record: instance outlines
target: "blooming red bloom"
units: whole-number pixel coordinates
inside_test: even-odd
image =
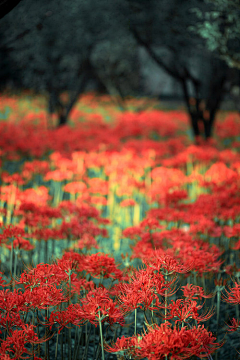
[[[80,304],[73,304],[68,307],[68,311],[72,313],[75,317],[72,321],[73,324],[78,325],[84,321],[88,321],[96,326],[99,324],[99,321],[108,323],[111,325],[115,323],[119,323],[122,327],[125,322],[123,317],[124,313],[119,307],[117,303],[112,300],[109,296],[107,289],[103,288],[99,288],[91,291],[85,297],[80,300]]]
[[[31,353],[26,347],[27,344],[35,344],[43,342],[44,340],[39,339],[34,331],[34,327],[33,325],[29,325],[25,324],[27,325],[23,325],[21,330],[14,330],[11,335],[12,336],[7,337],[7,339],[2,341],[0,349],[0,354],[4,355],[5,354],[9,354],[9,353],[16,359],[22,359],[20,358],[28,359],[32,358],[32,354]],[[27,357],[25,356],[30,355]]]
[[[59,285],[64,281],[68,281],[68,275],[55,264],[46,264],[40,263],[42,264],[37,264],[37,266],[36,267],[23,272],[18,280],[15,280],[16,284],[23,284],[26,290],[28,288],[32,289],[39,286],[46,285]]]
[[[63,328],[70,328],[67,326],[69,323],[73,323],[76,319],[76,314],[68,308],[66,310],[60,311],[52,311],[48,320],[47,319],[44,325],[50,327],[50,330],[52,330],[53,325],[57,324],[60,325],[58,331],[59,334]],[[84,322],[84,318],[82,322],[83,324]]]
[[[232,319],[231,320],[231,324],[227,326],[229,327],[228,331],[233,332],[237,331],[239,329],[240,325],[240,320],[238,320],[234,318]]]
[[[234,282],[234,287],[232,288],[229,287],[229,290],[227,290],[225,289],[226,292],[227,293],[222,295],[222,299],[227,302],[233,304],[240,304],[240,284],[238,282]]]
[[[62,289],[58,289],[55,284],[44,284],[38,286],[31,289],[27,289],[24,294],[25,296],[25,300],[28,305],[29,308],[34,309],[47,309],[50,307],[56,306],[63,302],[66,302],[67,300],[66,296],[63,294],[63,290]]]
[[[64,187],[64,191],[73,194],[82,193],[87,191],[87,185],[85,183],[78,181],[79,182],[74,181],[76,182],[71,182],[65,185]]]
[[[120,355],[124,355],[126,354],[132,356],[136,347],[138,346],[138,341],[137,337],[130,337],[126,338],[125,336],[120,337],[122,338],[117,338],[116,343],[111,346],[105,343],[105,350],[108,352],[114,353],[118,353]]]
[[[110,352],[120,352],[120,354],[126,354],[130,356],[134,359],[141,359],[146,358],[150,360],[163,360],[168,357],[178,360],[190,358],[194,355],[201,358],[206,358],[218,348],[222,345],[215,342],[216,338],[202,326],[194,327],[190,329],[183,327],[180,330],[173,326],[168,322],[159,325],[148,326],[148,331],[142,336],[135,336],[128,338],[117,339],[115,346],[105,346],[106,350]]]
[[[163,252],[161,251],[156,250],[155,253],[155,257],[149,260],[143,261],[146,263],[150,266],[155,270],[159,271],[163,271],[164,274],[169,275],[175,273],[186,273],[190,271],[193,266],[190,262],[189,266],[178,263],[180,262],[176,259],[177,258],[167,254],[163,254]]]
[[[150,267],[145,268],[147,269],[136,270],[130,279],[128,283],[122,283],[117,286],[117,290],[118,292],[117,296],[122,308],[126,311],[131,311],[138,308],[138,307],[148,309],[154,310],[160,303],[159,296],[165,296],[167,291],[170,289],[170,284],[165,282],[164,276]]]
[[[213,296],[213,294],[205,295],[202,287],[190,284],[186,284],[188,285],[182,286],[183,296],[190,300],[196,299],[195,300],[199,299],[202,300],[202,298],[209,298]]]
[[[16,249],[16,248],[22,250],[29,251],[34,249],[36,247],[30,243],[30,241],[21,237],[18,237],[14,239],[12,243],[13,244],[13,248]],[[10,251],[12,246],[12,245],[6,245],[6,246]]]
[[[199,314],[199,310],[201,310],[203,306],[204,305],[197,305],[197,301],[192,300],[188,299],[182,300],[184,299],[179,299],[175,301],[172,300],[170,304],[166,305],[169,312],[166,316],[167,319],[172,319],[176,318],[179,320],[175,320],[175,323],[180,322],[186,322],[190,320],[188,319],[194,319],[198,322],[207,321],[213,315],[213,311],[211,310],[207,310],[201,314]]]
[[[82,265],[82,270],[84,270],[92,276],[98,278],[102,277],[107,278],[111,278],[120,280],[124,279],[124,277],[123,272],[119,269],[117,267],[114,258],[110,258],[108,254],[101,253],[98,253],[94,254],[85,256],[84,261]]]

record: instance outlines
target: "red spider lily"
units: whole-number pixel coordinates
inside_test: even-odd
[[[26,308],[25,303],[26,303],[25,296],[21,289],[15,289],[12,291],[8,290],[10,289],[0,290],[0,309],[6,313],[12,312],[13,313],[17,313],[25,309]]]
[[[40,174],[45,175],[49,170],[50,165],[49,162],[45,161],[38,160],[34,160],[32,161],[27,162],[29,161],[24,162],[24,164],[22,170],[23,177],[28,179],[30,180],[34,175],[35,174]]]
[[[108,290],[103,288],[99,288],[89,292],[86,297],[80,300],[80,304],[76,304],[68,306],[68,311],[73,313],[75,318],[72,322],[73,324],[78,325],[84,321],[88,321],[96,326],[99,324],[99,321],[108,323],[111,325],[118,322],[122,327],[125,323],[124,318],[124,312],[118,307],[117,303],[112,300],[109,296]]]
[[[183,172],[181,170],[177,169],[171,169],[163,167],[155,167],[152,171],[152,176],[153,180],[161,184],[162,185],[166,185],[170,187],[173,187],[178,185],[185,181],[185,176]]]
[[[147,269],[140,270],[136,270],[131,278],[130,277],[129,283],[124,284],[120,284],[117,286],[118,294],[117,296],[122,308],[126,311],[131,311],[138,308],[138,307],[146,309],[155,310],[160,303],[159,299],[159,295],[164,296],[169,292],[171,284],[165,282],[164,276],[160,273],[156,273],[154,269],[148,266]]]
[[[72,171],[65,170],[65,171],[58,170],[54,170],[52,171],[48,171],[45,176],[44,179],[46,181],[52,180],[57,182],[61,182],[65,180],[68,180],[72,179],[73,175]]]
[[[190,265],[185,265],[185,266],[179,263],[175,257],[168,255],[163,254],[157,250],[155,252],[155,258],[148,261],[149,260],[146,261],[150,267],[151,266],[154,270],[160,271],[164,271],[162,272],[166,275],[169,275],[175,273],[186,273],[190,271],[193,266],[190,262]]]
[[[72,259],[68,259],[62,258],[57,260],[57,266],[60,270],[61,271],[65,272],[68,276],[70,273],[70,276],[77,267],[78,265],[78,262],[76,260]]]
[[[27,213],[23,218],[21,222],[21,225],[25,227],[26,226],[30,229],[36,229],[36,234],[39,233],[42,228],[44,228],[48,227],[51,223],[51,219],[46,216],[36,214],[32,213]]]
[[[188,194],[186,190],[173,190],[175,191],[169,190],[165,195],[164,202],[165,206],[170,206],[168,207],[175,206],[176,206],[176,204],[182,200],[184,200],[188,198]]]
[[[26,303],[30,309],[48,309],[49,307],[53,307],[58,305],[63,302],[65,302],[68,300],[63,293],[63,289],[58,289],[57,290],[56,285],[50,284],[45,284],[29,289],[27,289],[24,294]]]
[[[99,247],[99,246],[95,238],[89,234],[85,233],[77,242],[73,247],[81,250],[85,249],[90,250],[92,248],[98,249]]]
[[[39,240],[42,240],[47,241],[50,239],[59,240],[64,239],[64,235],[63,235],[61,230],[60,229],[52,228],[44,228],[40,227],[33,231],[31,235],[35,238]]]
[[[140,239],[141,235],[144,233],[143,229],[140,228],[140,226],[136,226],[132,227],[129,227],[123,230],[122,234],[124,237],[128,237],[128,238],[137,240]]]
[[[44,324],[45,326],[49,326],[51,331],[52,329],[52,327],[57,324],[60,325],[58,330],[58,334],[60,333],[63,328],[71,328],[67,326],[69,325],[67,324],[73,323],[76,319],[76,314],[67,308],[66,310],[60,311],[52,311],[48,320],[46,318],[46,322]],[[84,319],[83,318],[82,324],[84,323]]]
[[[106,198],[103,196],[91,196],[89,199],[89,202],[90,200],[91,204],[102,205],[107,206],[108,202]],[[77,199],[77,200],[78,201],[80,198]]]
[[[4,172],[1,174],[1,178],[3,182],[3,183],[7,183],[11,184],[13,183],[19,185],[17,186],[22,185],[26,182],[22,179],[24,178],[18,173],[11,174],[11,175],[6,172]]]
[[[237,305],[238,304],[240,304],[240,284],[238,282],[234,282],[234,287],[232,288],[229,287],[229,290],[227,290],[225,289],[226,292],[227,293],[222,295],[222,299],[226,302]]]
[[[21,327],[25,324],[20,315],[20,313],[16,312],[13,311],[9,312],[2,311],[2,314],[0,314],[0,326],[1,328],[6,330],[10,335],[15,327]],[[21,310],[25,309],[25,311],[27,307],[25,306],[26,307],[22,307]],[[0,334],[2,333],[0,330]]]
[[[102,179],[98,178],[90,178],[89,180],[88,178],[89,190],[88,188],[89,193],[94,194],[96,194],[107,195],[109,190],[108,187],[108,182]]]
[[[210,298],[214,295],[212,294],[205,295],[202,287],[190,284],[186,284],[188,285],[182,286],[183,296],[190,300],[198,300],[198,299],[202,300],[202,298]]]
[[[64,191],[72,194],[82,193],[86,191],[87,191],[87,185],[85,183],[81,182],[71,182],[67,184],[64,187]]]
[[[230,332],[234,332],[238,330],[240,326],[240,320],[238,320],[234,318],[232,319],[231,320],[231,324],[227,326],[229,327],[228,330]]]
[[[61,260],[65,259],[66,260],[71,260],[77,262],[79,263],[77,264],[81,264],[84,261],[85,255],[81,254],[77,253],[79,252],[75,252],[72,250],[68,250],[67,252],[66,250],[61,259]]]
[[[4,226],[2,229],[2,234],[0,234],[0,242],[5,243],[10,239],[13,239],[20,236],[21,237],[26,235],[23,229],[18,226],[15,226],[11,224],[7,226]]]
[[[63,221],[60,227],[60,230],[64,237],[67,238],[72,239],[76,239],[76,240],[80,238],[86,233],[93,236],[94,237],[100,235],[106,235],[102,229],[96,225],[90,220],[84,219],[80,222],[78,217],[73,217],[69,222]]]
[[[126,200],[122,200],[120,204],[121,207],[131,207],[137,204],[135,200],[133,199],[124,199]]]
[[[0,197],[1,201],[6,202],[9,204],[14,205],[16,205],[16,198],[19,196],[20,192],[20,191],[16,185],[12,184],[4,186],[1,186],[1,192]]]
[[[82,268],[84,270],[92,276],[98,278],[104,277],[105,278],[110,278],[110,277],[114,279],[123,280],[124,276],[122,271],[116,267],[115,260],[114,258],[110,258],[108,254],[98,253],[94,254],[85,256]]]
[[[178,322],[186,322],[190,320],[188,319],[194,319],[198,322],[206,321],[213,316],[213,311],[211,310],[207,310],[203,313],[199,315],[199,310],[201,310],[203,306],[204,305],[197,305],[197,302],[193,300],[188,299],[182,300],[184,299],[179,299],[175,301],[172,300],[170,304],[166,305],[169,312],[166,316],[167,319],[172,319],[176,318],[179,320],[175,320],[175,324]]]
[[[160,229],[163,227],[158,223],[160,222],[156,219],[152,218],[147,218],[142,221],[141,220],[140,227],[141,228],[146,229],[150,231],[153,230]]]
[[[32,358],[32,354],[31,353],[26,347],[27,344],[37,344],[41,343],[47,339],[39,339],[34,331],[34,327],[33,325],[29,325],[25,324],[27,325],[23,325],[21,330],[14,330],[11,335],[6,340],[2,340],[0,351],[1,354],[12,354],[9,356],[14,356],[15,359],[28,359]],[[30,355],[27,358],[26,355]]]
[[[0,360],[11,360],[10,356],[6,354],[0,354]]]
[[[92,281],[87,281],[87,280],[83,278],[84,279],[73,278],[72,276],[71,281],[71,293],[74,294],[79,294],[83,289],[85,292],[88,291],[95,289],[96,287],[95,283]],[[69,288],[69,284],[67,284],[67,288]]]
[[[5,286],[6,282],[3,278],[3,274],[4,275],[0,270],[0,286]]]
[[[30,243],[30,241],[20,237],[17,237],[17,238],[13,240],[12,245],[6,245],[6,246],[10,251],[13,245],[14,250],[15,249],[23,250],[27,251],[30,251],[34,249],[36,247]]]
[[[210,169],[205,173],[205,178],[216,184],[225,182],[231,180],[231,181],[237,178],[237,173],[234,171],[230,169],[222,162],[216,162],[216,163],[212,165]]]
[[[15,280],[16,284],[23,284],[25,288],[26,289],[30,288],[32,289],[36,287],[41,286],[45,284],[52,285],[60,285],[62,281],[63,282],[68,281],[68,277],[66,273],[62,270],[55,264],[44,264],[40,263],[42,264],[37,264],[37,266],[36,267],[23,272],[18,280]]]
[[[32,202],[40,206],[45,206],[50,198],[49,194],[48,193],[48,188],[44,186],[38,186],[40,187],[36,188],[27,189],[23,191],[19,194],[18,199],[21,202],[19,203],[28,202]]]
[[[118,353],[120,357],[120,355],[127,355],[132,356],[136,347],[138,346],[138,338],[136,337],[130,337],[126,338],[125,336],[120,337],[122,338],[117,338],[116,343],[111,346],[105,343],[104,347],[107,352],[116,353]]]
[[[136,336],[129,338],[117,339],[116,345],[111,347],[105,344],[106,351],[111,352],[118,352],[127,354],[134,359],[141,359],[146,358],[150,360],[156,360],[165,359],[167,356],[178,360],[190,358],[195,355],[196,357],[206,358],[218,348],[222,345],[215,342],[216,338],[202,326],[194,327],[190,329],[184,327],[179,330],[171,325],[171,324],[167,322],[159,325],[148,326],[148,332],[145,332],[144,336]]]
[[[26,216],[26,213],[32,213],[36,216],[41,216],[49,218],[62,218],[62,215],[60,209],[54,208],[52,208],[48,206],[39,206],[36,204],[31,202],[27,202],[27,201],[21,204],[18,210],[18,214],[20,215],[21,214]]]

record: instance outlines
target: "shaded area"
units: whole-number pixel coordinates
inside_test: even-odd
[[[10,12],[13,8],[19,4],[21,0],[0,0],[0,19],[2,18]]]

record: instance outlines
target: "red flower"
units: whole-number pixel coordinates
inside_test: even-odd
[[[105,343],[105,350],[108,352],[114,353],[118,353],[120,355],[125,355],[125,354],[130,356],[134,353],[134,349],[137,347],[138,343],[137,337],[131,337],[125,338],[124,336],[122,337],[117,339],[115,344],[112,344],[112,347],[109,345]]]
[[[190,284],[186,284],[188,285],[182,286],[183,296],[190,300],[195,299],[196,301],[199,297],[200,300],[202,300],[202,298],[210,298],[214,295],[211,294],[207,295],[205,295],[202,287]]]
[[[240,320],[238,320],[234,318],[232,319],[231,320],[231,324],[227,326],[229,327],[228,331],[230,332],[234,332],[238,330],[240,326]]]
[[[75,313],[70,310],[72,309],[67,308],[66,310],[60,311],[52,311],[50,316],[49,318],[44,325],[50,326],[50,330],[52,330],[53,325],[57,324],[60,325],[58,331],[59,334],[63,328],[67,328],[69,323],[73,323],[76,318],[76,314],[73,314]]]
[[[149,266],[151,266],[153,269],[158,271],[158,272],[162,271],[164,275],[169,275],[175,273],[185,273],[189,272],[192,268],[193,264],[192,266],[191,262],[189,266],[188,266],[180,264],[178,260],[174,257],[166,254],[164,254],[160,251],[156,250],[155,253],[155,257],[150,260],[143,261],[146,263],[147,262]]]
[[[0,353],[3,354],[9,354],[9,353],[16,359],[28,359],[32,358],[32,354],[31,353],[26,347],[27,344],[34,344],[43,342],[43,340],[40,340],[37,336],[37,335],[34,331],[34,327],[33,325],[29,325],[25,324],[27,325],[23,325],[21,330],[15,330],[7,339],[2,341],[0,349]],[[30,355],[27,358],[26,355]]]
[[[110,278],[110,277],[114,279],[123,280],[124,278],[123,272],[119,269],[117,267],[115,263],[115,259],[114,258],[110,258],[108,254],[101,253],[98,253],[94,254],[85,256],[82,267],[82,270],[84,270],[88,272],[92,276],[98,278],[104,277],[105,278]]]
[[[213,352],[222,345],[215,342],[216,338],[202,326],[194,327],[190,329],[184,327],[179,330],[171,325],[171,324],[167,322],[159,325],[148,326],[148,332],[145,332],[144,336],[136,336],[128,338],[117,339],[115,346],[111,346],[105,345],[106,350],[109,352],[118,352],[122,355],[127,354],[133,359],[141,359],[146,358],[149,360],[163,360],[167,357],[177,360],[190,358],[195,355],[195,356],[203,358],[209,358],[209,354],[213,353]]]
[[[240,284],[238,282],[234,282],[234,287],[232,288],[229,287],[229,291],[225,289],[226,292],[227,293],[222,295],[222,299],[227,302],[235,305],[240,304]]]
[[[121,304],[121,307],[126,311],[131,311],[138,308],[138,307],[148,309],[154,310],[160,303],[159,299],[159,295],[165,296],[170,287],[170,284],[166,284],[164,277],[161,273],[157,273],[153,268],[147,266],[147,269],[140,270],[136,270],[128,283],[124,284],[124,283],[117,285],[118,295],[118,299]]]
[[[56,306],[63,302],[67,302],[67,299],[63,293],[63,289],[57,289],[55,284],[44,284],[37,287],[35,287],[31,289],[27,289],[24,294],[25,296],[25,300],[29,307],[33,309],[46,309],[50,307]]]
[[[186,322],[190,320],[188,319],[194,319],[198,322],[207,321],[213,315],[213,311],[211,310],[207,310],[203,313],[199,315],[199,310],[201,310],[203,306],[204,305],[197,305],[197,302],[193,300],[188,299],[182,300],[184,299],[179,299],[175,301],[172,300],[170,304],[167,307],[167,308],[169,312],[166,316],[167,319],[172,319],[177,318],[179,319],[175,321],[175,323],[180,322]]]
[[[99,288],[89,292],[85,298],[81,299],[80,304],[76,304],[68,306],[68,311],[74,314],[75,319],[71,321],[73,324],[78,325],[84,321],[88,321],[96,326],[99,324],[99,321],[108,323],[111,325],[115,323],[119,323],[122,327],[124,324],[124,313],[120,309],[117,304],[110,298],[107,290],[103,288]]]

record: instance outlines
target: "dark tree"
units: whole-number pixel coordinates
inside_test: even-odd
[[[240,113],[240,32],[240,4],[239,0],[205,0],[205,2],[208,6],[203,10],[196,5],[190,10],[197,15],[198,21],[190,27],[190,30],[199,35],[203,38],[205,48],[207,48],[217,57],[223,60],[231,69],[231,74],[232,80],[229,87],[229,93],[235,104],[236,108]]]
[[[4,17],[6,15],[15,7],[19,4],[21,0],[0,0],[0,19]]]
[[[209,139],[212,135],[215,118],[224,96],[227,89],[228,80],[228,68],[223,61],[216,59],[212,53],[202,47],[203,41],[201,37],[190,32],[189,28],[197,21],[197,17],[190,10],[197,1],[191,0],[184,1],[172,0],[163,1],[153,0],[144,1],[136,0],[127,0],[128,7],[130,30],[139,45],[143,47],[147,53],[154,61],[180,84],[189,115],[192,129],[196,140],[201,134],[201,125],[204,129],[204,133],[205,139]]]
[[[67,122],[69,114],[80,94],[84,92],[89,81],[93,79],[102,84],[111,95],[117,95],[120,101],[122,96],[131,91],[136,78],[137,68],[132,66],[136,63],[136,54],[137,48],[128,31],[124,15],[121,9],[121,2],[117,0],[113,4],[106,0],[99,1],[95,0],[84,1],[76,0],[70,2],[59,0],[56,9],[55,0],[43,0],[33,4],[32,0],[25,0],[19,6],[17,14],[10,13],[0,24],[0,30],[3,35],[3,40],[0,47],[5,47],[13,63],[12,73],[17,73],[21,78],[23,87],[47,94],[49,103],[48,108],[50,112],[57,112],[60,126]],[[61,96],[62,92],[68,92],[68,101],[63,102]]]

